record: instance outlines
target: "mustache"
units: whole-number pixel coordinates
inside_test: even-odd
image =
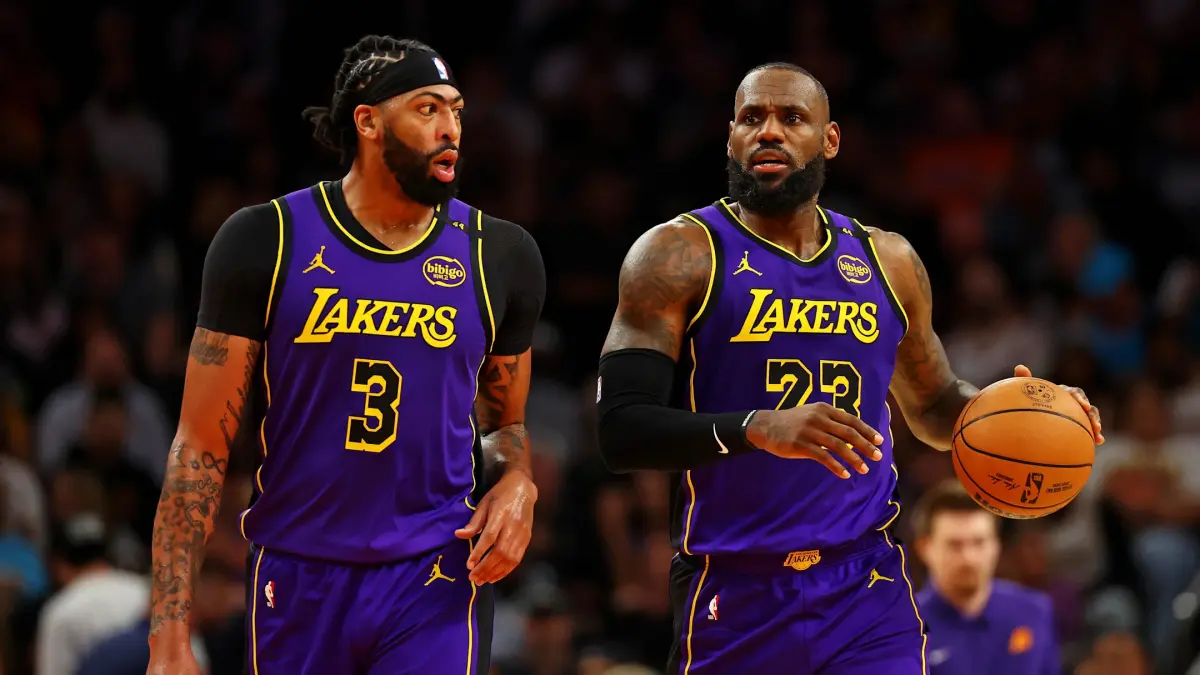
[[[748,163],[753,163],[758,156],[765,152],[773,152],[781,154],[786,160],[788,166],[795,166],[795,157],[780,144],[775,142],[762,142],[752,153],[749,157]]]
[[[458,146],[452,143],[446,142],[438,147],[433,151],[426,154],[427,161],[432,161],[437,156],[444,152],[451,151],[460,152]]]

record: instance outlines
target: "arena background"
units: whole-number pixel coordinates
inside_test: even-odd
[[[29,673],[41,600],[54,589],[49,532],[65,518],[92,510],[108,519],[114,561],[141,574],[149,570],[146,541],[180,400],[186,345],[195,321],[202,257],[214,232],[234,210],[339,174],[299,117],[304,105],[327,105],[343,49],[368,32],[418,38],[439,48],[457,71],[466,97],[462,196],[486,211],[527,226],[541,246],[549,272],[549,297],[537,338],[529,413],[540,493],[534,539],[523,566],[498,589],[494,672],[506,675],[600,675],[622,661],[661,668],[669,644],[667,487],[663,475],[613,476],[602,466],[593,439],[594,366],[615,304],[617,271],[626,248],[646,228],[724,195],[724,143],[735,88],[744,70],[766,60],[793,60],[824,80],[844,136],[822,203],[912,240],[935,281],[935,321],[960,376],[981,385],[1010,374],[1013,364],[1083,387],[1104,412],[1106,437],[1088,493],[1059,516],[1008,527],[1001,574],[1052,594],[1069,674],[1106,631],[1131,630],[1171,675],[1187,672],[1199,645],[1193,625],[1200,508],[1200,276],[1195,257],[1200,226],[1200,4],[1187,0],[948,0],[577,2],[566,0],[360,3],[270,0],[129,4],[123,7],[0,0],[0,389],[4,406],[0,487],[4,674]],[[211,540],[197,609],[212,675],[241,672],[244,547],[234,521],[249,492],[250,456],[242,456],[229,480],[219,530]],[[897,429],[901,488],[908,503],[951,472],[948,455],[931,452]],[[1088,673],[1137,675],[1129,643],[1110,639]],[[122,456],[119,470],[97,459]]]

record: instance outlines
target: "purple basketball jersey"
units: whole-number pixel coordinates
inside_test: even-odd
[[[856,220],[820,209],[827,244],[812,259],[804,260],[751,232],[722,201],[684,216],[706,228],[714,249],[712,282],[704,305],[690,327],[682,358],[676,405],[696,412],[715,413],[749,409],[783,409],[822,400],[859,417],[885,435],[881,462],[868,462],[870,473],[843,480],[815,461],[785,460],[761,451],[683,473],[675,502],[676,531],[684,554],[786,554],[819,556],[819,550],[852,542],[871,530],[887,526],[899,512],[886,398],[895,363],[896,349],[906,330],[906,317],[886,283],[867,232]],[[803,568],[804,559],[789,562]]]
[[[285,229],[275,300],[262,358],[268,407],[258,435],[263,462],[255,478],[255,500],[242,517],[243,535],[260,546],[310,558],[353,563],[382,563],[415,557],[447,545],[470,517],[481,468],[473,412],[477,375],[494,331],[481,264],[479,212],[454,199],[439,208],[425,237],[405,251],[392,251],[355,239],[331,209],[326,183],[275,200]]]

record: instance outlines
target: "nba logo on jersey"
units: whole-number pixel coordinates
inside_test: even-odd
[[[714,621],[718,620],[718,608],[719,594],[714,595],[708,606],[709,614],[708,619]]]
[[[264,593],[267,603],[268,608],[275,608],[274,599],[274,581],[268,581],[264,588]]]
[[[443,61],[439,57],[434,57],[432,60],[442,80],[448,80],[449,76],[447,68]]]

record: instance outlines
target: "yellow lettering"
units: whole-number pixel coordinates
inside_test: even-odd
[[[422,322],[422,330],[425,341],[431,346],[437,348],[445,348],[450,346],[456,339],[453,321],[457,313],[457,308],[445,306],[437,308],[434,314],[434,324],[442,329],[440,331],[426,322]]]
[[[458,308],[450,306],[438,306],[403,302],[356,299],[353,314],[350,310],[350,298],[336,298],[340,288],[317,288],[313,291],[315,298],[301,333],[294,339],[295,343],[329,343],[335,334],[360,334],[408,338],[419,337],[431,347],[446,348],[453,344],[457,337],[455,324]]]
[[[783,331],[785,328],[783,313],[783,303],[782,299],[776,298],[771,303],[765,314],[753,330],[753,332],[766,334],[768,338],[776,332]]]
[[[776,333],[805,334],[853,334],[854,338],[865,344],[872,344],[879,337],[878,307],[875,303],[849,301],[772,298],[774,289],[750,289],[752,302],[738,333],[730,338],[730,342],[768,342]],[[788,308],[785,321],[785,301]]]
[[[730,342],[765,342],[770,340],[771,334],[755,334],[752,329],[757,319],[765,300],[772,295],[773,289],[751,289],[750,292],[753,299],[752,305],[738,334],[732,337]]]
[[[343,333],[348,332],[348,300],[345,298],[339,298],[334,302],[333,306],[320,322],[317,329],[318,333]]]
[[[833,333],[844,335],[847,331],[846,324],[856,317],[859,311],[859,304],[854,302],[838,302],[839,314],[836,328]]]
[[[314,332],[319,318],[320,318],[329,299],[338,293],[339,289],[335,288],[314,288],[313,292],[316,298],[307,318],[305,325],[301,333],[293,342],[298,343],[320,343],[329,342],[332,338],[332,333],[319,334]]]
[[[380,335],[391,337],[398,337],[403,329],[402,318],[408,312],[409,304],[398,302],[378,302],[379,305],[386,307],[386,311],[379,327]]]
[[[816,305],[816,314],[812,330],[815,333],[832,333],[834,327],[832,323],[826,323],[830,318],[830,311],[836,303],[833,301],[812,301],[812,304]]]
[[[420,327],[423,333],[427,333],[424,323],[434,316],[434,308],[428,305],[414,303],[411,306],[410,315],[407,327],[401,335],[404,337],[416,337],[416,330]]]
[[[814,306],[802,299],[791,299],[791,311],[786,329],[785,330],[790,333],[804,333],[811,332],[811,324],[806,312]]]
[[[374,314],[382,307],[381,303],[367,299],[358,299],[355,313],[350,325],[348,332],[357,333],[378,334],[374,319]]]
[[[858,340],[866,344],[871,344],[879,337],[879,331],[877,317],[878,306],[874,303],[862,303],[859,312],[859,321],[851,323],[852,331]]]

